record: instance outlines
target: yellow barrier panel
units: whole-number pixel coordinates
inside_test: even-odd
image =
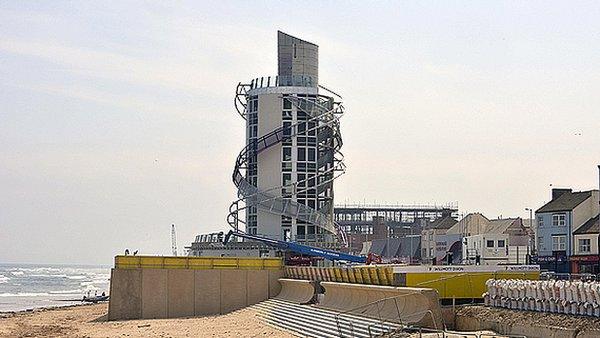
[[[390,284],[386,275],[385,268],[381,267],[376,268],[376,270],[379,282],[379,285],[389,286]]]
[[[187,259],[182,259],[178,257],[164,257],[163,260],[163,264],[164,268],[171,269],[184,269],[188,268]],[[146,262],[142,261],[141,261],[144,265],[141,267],[145,267]]]
[[[385,273],[390,286],[393,285],[394,285],[395,281],[394,277],[393,268],[391,267],[386,267],[385,269]]]
[[[371,284],[378,285],[380,285],[380,281],[379,280],[377,270],[379,270],[375,267],[370,267],[366,269],[368,269],[371,281]]]
[[[335,282],[342,282],[341,268],[334,268],[335,280]]]
[[[354,274],[356,282],[356,283],[360,284],[364,284],[364,283],[360,269],[356,268],[352,268],[352,270]]]
[[[147,256],[120,256],[115,256],[115,268],[124,269],[144,268],[145,269],[233,269],[266,270],[279,270],[283,268],[283,262],[281,258],[265,258],[235,257],[199,257]]]
[[[200,257],[192,259],[188,260],[188,265],[190,269],[213,269],[213,259],[211,258]]]
[[[342,269],[341,270],[342,276],[342,280],[343,282],[348,283],[349,282],[348,269],[344,268]]]
[[[352,283],[356,283],[356,280],[354,272],[352,268],[348,268],[346,269],[348,276],[349,282]]]
[[[535,280],[539,279],[539,271],[533,271],[531,272],[480,272],[458,273],[407,273],[405,277],[406,279],[406,286],[411,287],[417,287],[432,288],[437,290],[441,298],[464,298],[468,299],[473,298],[481,298],[481,296],[486,290],[485,282],[489,279],[511,279],[511,278]]]
[[[364,285],[365,284],[372,284],[372,282],[369,273],[368,268],[364,267],[360,267],[362,268],[357,268],[360,270],[362,277]]]

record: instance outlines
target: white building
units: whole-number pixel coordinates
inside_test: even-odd
[[[528,249],[527,245],[519,245],[520,243],[511,244],[509,234],[504,233],[498,234],[488,233],[464,237],[462,249],[463,251],[463,259],[465,263],[474,264],[478,261],[482,265],[513,264],[527,264]]]
[[[447,234],[448,229],[452,228],[457,222],[453,217],[448,216],[439,219],[431,223],[424,228],[421,233],[421,258],[422,262],[436,265],[437,264],[446,264],[447,256],[448,253],[457,242],[460,246],[461,237],[462,238],[460,234]],[[453,257],[453,259],[459,259],[459,257]]]
[[[345,171],[339,151],[342,144],[339,128],[339,117],[344,112],[338,96],[318,85],[318,46],[278,31],[278,57],[279,71],[277,76],[256,78],[248,84],[240,84],[237,89],[236,104],[239,113],[246,121],[246,146],[238,156],[233,175],[240,199],[232,204],[228,220],[233,227],[248,233],[279,240],[296,241],[311,245],[326,247],[338,247],[342,235],[333,221],[333,180]]]

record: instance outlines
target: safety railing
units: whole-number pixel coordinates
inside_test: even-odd
[[[355,331],[351,320],[344,321],[344,316],[357,315],[366,317],[377,320],[377,323],[372,323],[367,326],[368,332],[370,337],[380,336],[383,333],[389,333],[395,330],[398,325],[406,327],[403,317],[404,304],[399,305],[398,300],[403,298],[420,294],[420,292],[417,291],[397,296],[383,298],[339,313],[335,315],[336,324],[338,331],[339,337],[349,337],[346,331],[350,331],[350,337],[355,337]],[[434,328],[443,323],[437,323],[431,310],[415,312],[410,314],[411,317],[423,315],[430,315]],[[382,313],[383,309],[392,307],[396,310],[395,316],[390,316]]]
[[[147,269],[196,269],[200,270],[209,269],[225,269],[260,270],[281,270],[283,267],[283,262],[281,258],[220,257],[180,257],[158,256],[122,256],[120,255],[115,257],[115,268],[120,269],[134,269],[138,268]]]
[[[330,187],[335,179],[345,172],[345,166],[343,162],[343,155],[340,150],[342,143],[339,127],[339,119],[343,113],[343,105],[339,102],[334,102],[330,97],[320,96],[309,98],[290,95],[284,98],[291,103],[298,111],[302,111],[310,117],[307,121],[299,121],[289,126],[283,126],[263,135],[255,140],[250,140],[237,157],[232,178],[234,183],[238,189],[238,198],[230,206],[227,220],[230,226],[237,231],[244,231],[243,227],[247,223],[239,216],[249,208],[255,208],[274,214],[297,219],[320,228],[327,234],[336,235],[341,243],[346,244],[345,231],[335,223],[330,214],[331,210],[325,206],[315,209],[289,197],[293,195],[298,195],[311,189],[319,191]],[[249,159],[256,158],[259,153],[298,135],[314,131],[319,131],[318,138],[323,138],[318,145],[319,157],[327,155],[331,160],[317,165],[315,176],[308,175],[305,179],[265,189],[260,189],[248,177],[244,172],[251,167]],[[255,79],[248,85],[238,84],[234,101],[237,112],[246,119],[249,90],[265,86],[271,86],[271,78],[259,80]],[[282,77],[276,77],[273,85],[287,85],[296,81],[310,81],[305,76],[288,78]],[[290,196],[284,196],[281,190],[292,191]],[[313,180],[317,183],[313,185],[307,183]]]
[[[450,337],[477,338],[527,338],[526,336],[516,335],[498,334],[486,332],[464,332],[448,330],[441,330],[437,329],[425,328],[417,326],[411,326],[404,330],[418,335],[419,338],[423,337],[424,333],[426,337],[432,338],[431,334],[435,334],[435,337],[443,338]]]
[[[282,75],[278,76],[272,76],[260,77],[250,80],[250,89],[266,88],[271,87],[286,87],[290,86],[299,87],[317,87],[317,79],[311,76],[305,75]]]

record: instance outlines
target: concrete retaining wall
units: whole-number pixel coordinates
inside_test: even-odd
[[[318,306],[342,312],[348,311],[352,313],[375,318],[404,323],[412,323],[431,328],[443,329],[443,321],[437,292],[431,289],[367,285],[330,282],[320,282],[325,290],[324,298]]]
[[[236,310],[276,296],[281,290],[278,280],[283,276],[283,270],[202,270],[180,269],[147,269],[112,269],[111,277],[109,311],[108,316],[109,320],[163,318],[170,318],[222,314]]]
[[[281,291],[277,297],[275,298],[292,302],[299,304],[304,304],[310,302],[313,298],[315,294],[315,282],[306,280],[284,279],[282,278],[278,280],[281,285]]]
[[[598,337],[599,331],[581,331],[576,328],[572,328],[556,327],[537,325],[533,322],[526,324],[510,324],[498,321],[490,320],[484,320],[468,316],[460,315],[456,315],[456,330],[466,331],[491,330],[499,334],[514,335],[521,335],[530,338],[577,338]]]

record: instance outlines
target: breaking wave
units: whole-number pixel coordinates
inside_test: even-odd
[[[32,297],[43,296],[47,296],[50,294],[48,293],[24,293],[18,292],[20,293],[0,293],[0,297]]]

